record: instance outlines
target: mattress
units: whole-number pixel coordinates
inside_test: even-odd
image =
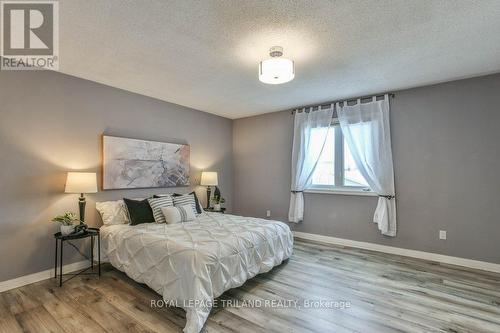
[[[101,249],[104,259],[136,281],[147,285],[161,295],[168,304],[174,304],[185,309],[187,322],[184,329],[184,333],[198,333],[202,328],[209,315],[213,300],[227,290],[240,286],[248,279],[270,270],[292,255],[293,243],[293,236],[288,226],[283,222],[218,213],[203,213],[195,221],[178,224],[164,224],[150,223],[133,226],[127,225],[111,225],[101,227]]]

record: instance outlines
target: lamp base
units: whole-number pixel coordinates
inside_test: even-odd
[[[207,186],[207,200],[206,209],[209,209],[210,208],[210,204],[211,190],[210,186]]]
[[[80,224],[84,224],[85,218],[85,214],[86,200],[83,194],[83,192],[79,198],[79,208]]]

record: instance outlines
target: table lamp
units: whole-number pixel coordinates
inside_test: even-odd
[[[207,186],[207,209],[210,208],[211,187],[212,186],[217,186],[218,184],[218,176],[217,172],[202,172],[201,177],[200,185],[205,186]]]
[[[86,200],[83,194],[92,193],[97,193],[97,182],[96,173],[82,172],[68,172],[67,177],[65,189],[65,193],[80,193],[79,204],[80,224],[84,223],[85,216],[85,212]]]

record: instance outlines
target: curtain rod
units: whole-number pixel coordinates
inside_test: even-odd
[[[395,93],[382,93],[384,94],[369,95],[358,97],[350,98],[342,100],[338,100],[330,102],[326,102],[318,104],[312,104],[299,107],[295,108],[291,110],[290,111],[292,115],[296,112],[302,112],[302,109],[313,108],[313,109],[318,108],[322,106],[327,106],[338,103],[345,102],[349,102],[353,101],[360,100],[370,99],[374,97],[378,98],[387,95],[391,98],[395,98]]]

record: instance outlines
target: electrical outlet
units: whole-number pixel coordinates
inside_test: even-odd
[[[439,239],[442,240],[446,240],[447,238],[447,232],[444,230],[440,230],[439,233]]]
[[[271,210],[267,210],[266,213],[266,217],[270,217],[271,215]]]

